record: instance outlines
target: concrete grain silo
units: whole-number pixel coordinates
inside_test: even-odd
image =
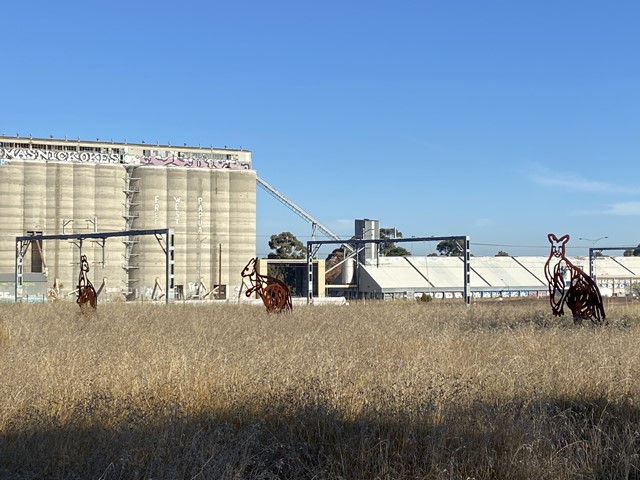
[[[140,191],[139,195],[135,199],[132,211],[134,218],[132,226],[134,230],[145,230],[167,228],[169,220],[167,182],[167,169],[154,167],[139,167],[134,169],[132,175],[137,178]],[[129,275],[130,292],[134,295],[143,295],[150,296],[157,278],[162,286],[165,273],[165,259],[159,244],[154,236],[137,236],[134,240],[132,251],[132,269]]]
[[[192,147],[150,147],[144,144],[119,144],[98,142],[0,137],[0,211],[3,221],[0,225],[0,274],[15,271],[15,237],[33,234],[52,236],[170,228],[174,230],[174,284],[181,286],[185,295],[201,280],[209,289],[220,282],[228,292],[237,290],[241,282],[240,272],[248,260],[255,255],[255,198],[256,176],[251,167],[251,155],[248,151]],[[157,238],[151,234],[132,237],[86,240],[81,241],[82,253],[87,255],[91,269],[89,277],[97,289],[104,277],[111,291],[121,289],[126,298],[149,298],[158,277],[163,287],[166,269],[165,256]],[[24,259],[26,272],[44,269],[50,286],[57,277],[64,285],[63,294],[74,291],[79,271],[80,243],[76,240],[46,239],[40,249],[30,248],[30,258]]]
[[[7,273],[12,272],[15,267],[15,237],[14,232],[18,232],[23,235],[25,231],[24,224],[23,210],[24,190],[24,164],[20,163],[9,164],[0,157],[0,262],[0,272]]]

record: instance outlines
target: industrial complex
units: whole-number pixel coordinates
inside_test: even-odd
[[[174,235],[174,284],[177,296],[207,290],[222,299],[230,289],[240,284],[240,273],[248,258],[255,256],[255,208],[256,176],[249,151],[213,148],[13,137],[0,137],[0,274],[12,273],[16,267],[16,237],[23,235],[66,235],[170,228]],[[140,298],[162,288],[166,270],[165,256],[158,240],[152,234],[83,242],[83,250],[89,260],[94,283],[106,282],[106,296]],[[25,273],[41,273],[65,295],[74,291],[79,267],[78,244],[73,239],[34,241],[25,258]],[[12,295],[5,284],[4,296]]]
[[[100,301],[120,299],[137,300],[239,299],[243,288],[241,270],[256,253],[256,186],[262,187],[338,244],[340,238],[256,175],[250,151],[239,149],[41,138],[0,136],[0,301],[43,300],[53,292],[57,298],[72,297],[76,289],[81,254],[87,257],[93,282],[101,287]],[[376,220],[355,220],[353,239],[362,239],[361,249],[344,239],[346,258],[340,266],[341,274],[325,286],[325,272],[332,270],[308,250],[309,281],[298,265],[296,295],[337,296],[378,299],[417,298],[425,294],[433,298],[479,298],[545,296],[548,290],[543,270],[547,257],[491,257],[433,256],[385,257],[379,254],[379,224]],[[574,264],[593,274],[604,296],[631,295],[640,279],[640,257],[598,255],[590,264],[589,257],[571,257]],[[270,265],[283,262],[261,259],[257,265],[266,272]]]

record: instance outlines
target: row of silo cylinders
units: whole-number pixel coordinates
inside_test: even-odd
[[[255,255],[255,171],[240,171],[151,167],[136,167],[130,175],[136,179],[137,189],[127,189],[125,167],[117,165],[72,164],[16,161],[3,168],[3,190],[0,195],[0,217],[4,220],[0,226],[0,271],[13,271],[15,259],[15,237],[29,231],[52,234],[114,231],[171,228],[175,229],[175,283],[182,286],[185,296],[190,288],[201,280],[209,289],[218,282],[227,286],[227,292],[240,284],[240,272],[248,260]],[[133,239],[109,239],[105,247],[85,240],[82,247],[91,264],[90,278],[96,287],[106,278],[110,287],[140,296],[152,291],[157,277],[164,287],[165,257],[157,240],[152,236],[140,236]],[[77,281],[79,258],[77,243],[50,241],[43,245],[50,282],[59,277],[65,291],[72,291]],[[125,247],[127,240],[132,240],[129,256]],[[129,201],[128,212],[123,211]]]
[[[14,161],[2,169],[2,180],[3,188],[0,205],[0,216],[3,220],[0,226],[0,251],[2,255],[0,262],[0,271],[11,272],[15,267],[15,237],[33,232],[48,235],[58,235],[64,233],[88,233],[97,230],[105,231],[120,230],[122,225],[121,207],[116,203],[121,195],[122,168],[117,166],[98,166],[94,164],[75,164]],[[33,243],[25,259],[26,271],[37,271],[41,265],[30,265],[35,252],[41,248],[44,255],[44,268],[51,284],[56,277],[63,286],[63,291],[69,292],[75,289],[79,267],[78,242],[47,241],[41,247]],[[103,278],[108,278],[112,286],[119,287],[124,283],[125,277],[121,267],[121,245],[111,245],[105,250],[95,242],[84,241],[82,247],[91,262],[91,278],[99,285]]]
[[[208,291],[218,284],[224,285],[228,297],[240,285],[242,268],[255,253],[255,171],[164,168],[145,166],[135,168],[132,174],[136,179],[138,198],[131,202],[131,213],[134,229],[146,230],[164,228],[174,229],[175,249],[175,283],[186,298],[193,293],[201,281]],[[129,290],[136,296],[152,294],[156,280],[164,287],[165,261],[157,241],[153,236],[140,236],[133,241],[129,263]]]

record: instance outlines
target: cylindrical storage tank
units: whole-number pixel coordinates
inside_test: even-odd
[[[51,204],[48,208],[48,225],[51,225],[51,234],[69,234],[74,233],[74,188],[74,171],[75,165],[71,163],[61,163],[53,162],[48,165],[47,174],[55,180],[48,183],[48,196]],[[50,275],[49,284],[53,284],[57,277],[61,284],[60,290],[63,295],[76,289],[79,272],[77,248],[72,241],[64,240],[50,241],[49,247],[53,248],[53,255],[48,255],[47,260],[50,265],[49,269]]]
[[[249,260],[255,256],[256,248],[255,244],[256,234],[256,171],[244,170],[229,172],[229,229],[230,243],[228,264],[229,268],[229,289],[234,289],[241,285],[241,271]]]
[[[94,223],[96,219],[95,206],[96,197],[95,186],[95,164],[73,164],[73,221],[71,225],[71,233],[77,234],[82,233],[93,233],[96,227]],[[94,280],[94,267],[97,261],[101,261],[101,249],[95,242],[84,240],[82,243],[82,254],[87,256],[87,260],[91,271],[87,275],[92,283],[99,284],[100,282]],[[77,286],[80,264],[80,248],[74,248],[73,257],[73,274],[72,278],[75,286]]]
[[[15,237],[25,235],[25,230],[23,224],[23,220],[24,162],[16,160],[11,161],[13,162],[0,165],[0,175],[2,179],[0,183],[0,226],[0,273],[13,273],[15,269],[15,262],[16,250]]]
[[[187,195],[185,207],[187,211],[187,234],[186,255],[187,259],[186,270],[186,283],[184,287],[185,296],[194,291],[196,286],[201,280],[209,291],[217,281],[212,274],[212,267],[210,254],[211,238],[210,207],[211,201],[210,196],[211,170],[198,168],[187,170]]]
[[[124,184],[124,179],[126,172],[123,166],[117,165],[97,165],[95,173],[96,215],[97,219],[98,231],[103,232],[113,232],[125,230],[125,221],[123,217],[123,210],[125,201]],[[121,267],[125,249],[124,238],[115,237],[106,239],[104,250],[104,265],[96,265],[93,285],[98,288],[104,278],[107,282],[105,289],[113,291],[126,291],[127,283],[126,271]],[[108,299],[107,291],[103,290],[100,298]],[[97,253],[102,256],[102,251]]]
[[[230,237],[229,206],[229,170],[218,169],[211,171],[210,196],[211,239],[209,254],[215,279],[213,285],[220,284],[225,286],[228,298],[230,293],[229,284],[229,268],[231,244],[234,240]]]
[[[133,230],[139,230],[160,229],[169,228],[167,221],[168,214],[167,209],[167,169],[162,167],[143,166],[135,168],[132,175],[138,179],[139,191],[135,198],[135,203],[131,209],[131,214],[137,216],[133,222]],[[132,292],[132,297],[143,297],[147,299],[151,297],[157,278],[161,287],[165,289],[165,262],[166,258],[154,235],[145,235],[135,238],[131,251],[132,255],[128,262],[128,270],[129,292]]]
[[[354,272],[354,258],[349,258],[344,261],[342,266],[341,279],[342,277],[341,284],[350,284],[353,282]]]
[[[46,164],[41,162],[25,162],[24,170],[23,223],[24,232],[21,235],[26,235],[33,231],[37,234],[43,234],[47,232],[46,217]],[[47,273],[46,264],[46,255],[48,246],[45,242],[31,243],[31,245],[24,260],[24,271]]]
[[[44,232],[46,228],[45,222],[46,210],[46,164],[39,162],[25,162],[23,182],[24,188],[23,204],[24,208],[23,213],[24,231],[23,235],[30,231]]]
[[[174,277],[175,285],[185,287],[187,280],[187,248],[189,241],[187,229],[187,225],[189,213],[187,206],[187,170],[183,168],[173,168],[169,167],[167,169],[167,226],[174,229],[174,247],[175,245],[174,256],[175,264]]]

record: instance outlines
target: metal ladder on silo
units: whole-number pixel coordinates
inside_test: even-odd
[[[125,184],[123,190],[125,197],[123,217],[125,220],[125,231],[133,230],[133,224],[136,218],[138,218],[139,214],[132,212],[132,208],[140,204],[136,200],[136,196],[140,191],[138,183],[140,179],[134,176],[135,166],[128,166],[126,169]],[[139,241],[138,237],[130,237],[125,238],[123,242],[125,246],[124,261],[123,269],[127,272],[127,290],[130,291],[133,284],[139,282],[139,278],[132,276],[132,272],[140,267],[133,263],[133,258],[139,255],[133,253],[133,248]]]

